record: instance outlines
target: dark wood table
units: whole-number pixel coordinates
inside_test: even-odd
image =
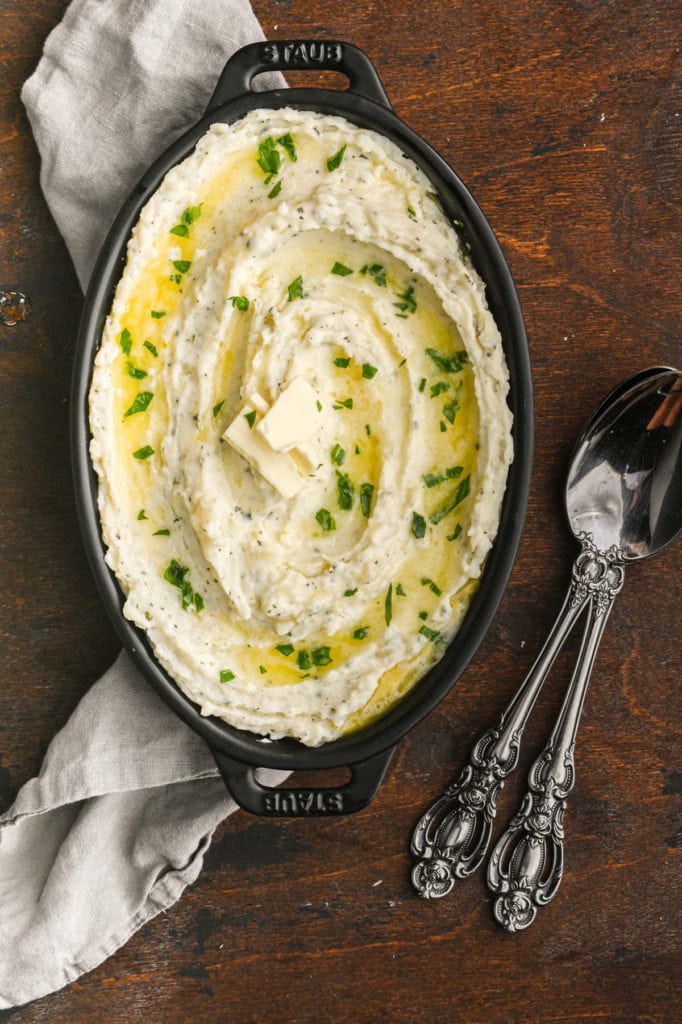
[[[482,878],[469,879],[447,901],[419,901],[410,887],[407,843],[416,818],[463,763],[473,739],[494,719],[527,671],[560,606],[575,548],[564,523],[560,493],[571,444],[589,412],[610,386],[640,367],[682,362],[679,321],[681,119],[674,100],[682,9],[674,0],[620,0],[385,3],[342,4],[335,0],[256,1],[253,5],[269,37],[342,37],[368,50],[399,115],[444,154],[485,210],[509,260],[525,314],[534,369],[537,442],[528,520],[513,575],[492,628],[473,663],[448,698],[401,743],[385,785],[369,809],[350,819],[269,821],[238,813],[219,829],[199,879],[177,905],[139,931],[117,955],[64,991],[6,1015],[18,1022],[300,1024],[309,1022],[442,1024],[671,1024],[680,1019],[679,753],[681,545],[631,569],[604,637],[577,745],[577,783],[567,811],[567,866],[560,893],[529,930],[511,937],[496,927]],[[38,771],[48,741],[117,652],[118,644],[96,594],[81,547],[69,471],[67,398],[74,340],[82,300],[70,260],[41,195],[37,154],[18,90],[37,62],[44,39],[64,13],[65,0],[3,0],[0,27],[1,70],[0,287],[27,293],[33,306],[27,320],[0,330],[1,573],[0,807],[7,808],[22,783]],[[527,733],[523,765],[543,747],[571,668],[568,654],[547,683]],[[523,774],[500,798],[501,821],[515,809]]]

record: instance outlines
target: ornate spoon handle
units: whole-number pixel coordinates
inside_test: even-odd
[[[570,630],[589,598],[602,583],[605,557],[596,550],[586,535],[581,539],[582,548],[573,565],[571,584],[561,609],[546,641],[529,673],[496,725],[479,738],[472,750],[468,764],[443,794],[422,816],[413,834],[411,850],[416,860],[412,873],[412,882],[416,891],[425,898],[440,898],[450,893],[456,878],[464,879],[479,866],[485,856],[496,811],[496,798],[507,777],[516,767],[522,733],[543,683]]]
[[[597,649],[613,603],[623,584],[624,570],[615,552],[601,557],[606,563],[601,585],[591,596],[587,625],[572,678],[555,726],[545,748],[533,764],[529,773],[529,788],[517,813],[493,850],[488,867],[488,887],[496,897],[493,909],[496,919],[507,931],[514,932],[528,927],[534,919],[538,908],[549,902],[557,891],[563,872],[563,817],[567,796],[575,784],[574,745],[585,696]]]

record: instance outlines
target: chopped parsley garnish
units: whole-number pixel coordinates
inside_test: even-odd
[[[292,301],[296,298],[303,298],[303,283],[302,276],[300,275],[294,279],[288,287],[288,301]]]
[[[175,269],[181,274],[186,273],[190,269],[191,265],[191,261],[187,260],[173,260],[172,262]]]
[[[423,610],[418,613],[418,617],[423,621],[425,621],[428,617],[428,612],[424,610]]]
[[[428,473],[423,476],[424,483],[429,489],[444,482],[449,479],[458,479],[463,471],[462,465],[456,465],[448,468],[443,472],[436,474],[432,473]]]
[[[280,154],[276,146],[276,140],[271,137],[269,137],[259,144],[257,162],[261,169],[266,175],[265,184],[269,184],[270,180],[279,172],[281,161]]]
[[[459,522],[452,533],[445,538],[449,541],[453,541],[457,539],[460,535],[462,531],[462,527]]]
[[[461,371],[463,367],[468,361],[468,356],[466,351],[460,351],[452,355],[444,355],[429,347],[425,352],[442,372],[456,373]]]
[[[431,641],[435,643],[440,642],[442,638],[440,633],[438,631],[434,630],[427,626],[424,625],[420,627],[419,632],[421,634]]]
[[[334,171],[339,167],[344,157],[346,147],[345,143],[338,152],[331,157],[327,159],[326,163],[328,171]]]
[[[352,269],[339,262],[335,262],[331,270],[331,273],[340,276],[348,276],[353,273]]]
[[[132,347],[132,337],[130,331],[125,327],[120,334],[120,346],[125,355],[129,355]]]
[[[368,363],[364,363],[362,366],[362,377],[367,379],[371,379],[375,376],[378,371],[376,367]]]
[[[155,451],[153,447],[149,445],[145,445],[132,453],[134,458],[141,460],[145,460],[146,459],[155,453]]]
[[[153,399],[154,395],[152,392],[139,392],[130,407],[124,412],[124,418],[146,411]]]
[[[254,425],[257,415],[256,410],[251,410],[250,412],[244,415],[245,420],[246,419],[250,429],[252,429]]]
[[[427,380],[424,376],[420,381],[418,389],[421,394],[424,391],[426,386]]]
[[[432,398],[438,397],[441,394],[446,391],[450,388],[449,382],[445,381],[439,381],[430,387],[430,393]]]
[[[337,480],[338,502],[340,508],[344,510],[349,510],[353,507],[354,489],[348,475],[337,470],[336,473]]]
[[[284,656],[287,657],[294,653],[294,646],[289,643],[277,645],[275,649]]]
[[[347,368],[350,364],[350,358],[346,357],[338,357],[334,359],[334,364],[339,368]]]
[[[459,482],[459,484],[451,496],[442,506],[429,516],[429,520],[435,525],[439,523],[467,497],[470,491],[470,477],[468,476]]]
[[[327,509],[321,508],[316,514],[316,520],[324,532],[330,532],[336,529],[335,521]]]
[[[217,417],[225,403],[225,399],[221,400],[213,406],[212,413],[214,418]]]
[[[428,586],[431,591],[437,596],[442,596],[442,590],[438,586],[431,578],[425,576],[421,578],[421,586]]]
[[[236,678],[235,673],[228,669],[224,669],[220,671],[220,682],[223,683],[230,682]]]
[[[259,665],[259,672],[262,674],[267,674],[267,669],[265,666],[261,665]]]
[[[170,530],[166,528],[153,532],[153,536],[170,536]]]
[[[411,531],[415,538],[420,539],[425,536],[426,528],[426,522],[424,517],[416,512],[412,512]]]
[[[334,403],[333,408],[337,410],[343,408],[353,409],[353,398],[348,398]]]
[[[303,649],[298,652],[297,659],[298,668],[304,671],[309,669],[312,667],[313,663],[311,652],[306,649]]]
[[[160,319],[166,316],[167,314],[165,310],[156,310],[152,309],[150,313],[151,317],[155,319]]]
[[[442,419],[439,424],[440,432],[446,432],[447,428],[446,424]]]
[[[406,593],[403,588],[401,583],[398,583],[398,584],[396,588],[396,595],[402,597],[406,596]]]
[[[231,301],[233,307],[242,312],[246,312],[249,307],[250,301],[247,297],[243,296],[230,296],[228,301]]]
[[[386,275],[384,266],[379,264],[367,264],[360,269],[360,274],[364,275],[368,275],[373,279],[375,284],[381,287],[387,287]]]
[[[339,444],[335,444],[330,451],[330,457],[333,464],[341,466],[345,459],[345,451]]]
[[[408,286],[403,293],[397,293],[397,298],[402,301],[392,303],[400,311],[397,315],[406,318],[408,314],[416,313],[417,305],[414,295],[414,286]]]
[[[317,666],[325,666],[331,663],[332,659],[330,655],[330,646],[321,646],[323,647],[316,648],[312,650],[312,656],[313,664]]]
[[[407,211],[408,213],[411,217],[416,218],[417,216],[416,212],[412,206],[407,206]]]
[[[137,516],[137,520],[147,520],[148,518],[144,509],[141,509],[138,514]]]
[[[287,133],[280,137],[275,141],[283,148],[292,162],[297,162],[297,155],[294,140],[290,133]]]
[[[360,640],[365,639],[368,633],[370,627],[360,627],[353,631],[352,635],[352,639],[356,640]]]
[[[343,596],[346,597],[354,596],[357,592],[358,588],[356,587],[357,588],[349,589],[345,590]]]
[[[189,234],[189,226],[200,216],[201,210],[201,204],[199,205],[186,208],[182,214],[180,222],[170,229],[170,233],[182,237],[187,237]]]
[[[169,280],[179,285],[182,281],[182,274],[178,273],[176,273],[169,276]]]
[[[322,407],[322,403],[318,400],[316,402],[316,406],[318,411],[322,411],[323,405]]]
[[[169,564],[164,573],[164,579],[169,583],[179,589],[181,593],[181,601],[183,609],[197,612],[203,611],[204,603],[203,598],[194,591],[190,583],[186,578],[189,571],[188,567],[181,565],[177,560],[173,559]]]
[[[459,408],[459,403],[457,398],[453,398],[451,402],[447,403],[443,408],[443,414],[448,421],[453,425],[456,414]]]
[[[268,198],[276,198],[280,193],[282,189],[282,180],[278,180],[268,194]]]
[[[365,424],[365,430],[368,437],[371,436],[371,429],[369,424]]]
[[[158,357],[158,351],[156,347],[153,343],[148,340],[144,340],[143,345],[154,357]]]
[[[135,367],[132,362],[128,361],[127,366],[127,371],[128,375],[135,379],[144,379],[148,375],[146,371]]]
[[[359,445],[357,444],[356,443],[354,450],[355,454],[357,455],[361,454],[361,449]]]
[[[385,621],[387,626],[389,626],[392,619],[392,600],[393,586],[391,582],[387,589],[384,604]]]
[[[369,518],[371,511],[371,506],[374,489],[374,485],[371,483],[362,483],[360,486],[360,506],[363,516]]]

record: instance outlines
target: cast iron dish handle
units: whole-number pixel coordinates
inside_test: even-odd
[[[258,769],[230,757],[212,747],[212,752],[220,771],[231,794],[240,807],[256,815],[283,817],[334,816],[357,812],[369,804],[376,794],[383,780],[394,751],[392,747],[366,760],[347,766],[352,775],[350,781],[339,787],[283,788],[275,789],[265,786],[257,780],[256,773]]]
[[[348,91],[390,108],[390,104],[373,64],[363,52],[351,44],[325,40],[291,40],[250,44],[239,50],[225,65],[207,109],[222,105],[251,90],[252,79],[258,74],[269,71],[306,70],[310,71],[331,70],[340,72],[347,76],[350,83]]]

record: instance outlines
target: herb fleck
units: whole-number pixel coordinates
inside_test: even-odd
[[[369,627],[360,627],[353,631],[352,635],[352,639],[356,640],[360,640],[365,639],[368,633]]]
[[[377,264],[366,264],[360,269],[360,274],[365,275],[369,275],[373,280],[375,284],[381,287],[386,287],[387,285],[385,269],[383,265]]]
[[[452,355],[444,355],[431,348],[427,348],[426,353],[432,360],[440,371],[453,373],[460,372],[465,364],[469,361],[466,351],[460,351]]]
[[[158,357],[158,351],[156,347],[153,343],[148,340],[144,340],[143,345],[154,357]]]
[[[337,470],[336,473],[337,480],[338,502],[340,508],[344,510],[349,510],[353,507],[354,489],[348,475]]]
[[[345,590],[343,596],[346,597],[354,596],[357,592],[358,588],[356,587],[357,588],[349,589]]]
[[[225,403],[225,398],[214,405],[212,411],[213,418],[217,417]]]
[[[233,307],[242,312],[246,312],[249,307],[250,301],[247,297],[243,296],[230,296],[228,301],[231,301]]]
[[[316,514],[316,520],[324,532],[330,532],[336,529],[335,521],[327,509],[321,508]]]
[[[371,483],[362,483],[360,487],[360,505],[363,516],[369,518],[371,511],[371,506],[374,489],[374,485]]]
[[[430,522],[436,525],[440,522],[467,497],[470,491],[470,477],[468,476],[461,480],[454,492],[446,502],[429,517]]]
[[[425,576],[421,578],[421,586],[428,586],[429,588],[435,595],[440,596],[442,595],[442,590],[438,586],[431,578]]]
[[[340,276],[348,276],[353,273],[352,269],[339,262],[335,262],[331,270],[331,273]]]
[[[387,626],[390,625],[392,618],[392,601],[393,585],[390,583],[387,590],[384,603],[385,621]]]
[[[230,682],[236,678],[235,673],[228,669],[224,669],[220,671],[220,682],[223,683]]]
[[[303,291],[303,283],[302,276],[300,275],[294,279],[288,287],[288,301],[292,301],[296,298],[302,298],[304,294]]]
[[[186,578],[189,571],[188,567],[180,564],[177,560],[173,559],[169,564],[164,573],[164,579],[169,583],[179,589],[181,593],[181,603],[183,609],[198,612],[202,610],[204,606],[203,598],[194,591],[190,583]]]
[[[345,143],[338,152],[331,157],[327,159],[326,163],[328,171],[334,171],[339,167],[344,157],[346,147]]]
[[[148,518],[144,509],[141,509],[138,514],[137,516],[137,520],[147,520]]]
[[[305,649],[303,649],[298,652],[297,659],[298,668],[304,671],[310,669],[313,663],[311,652]]]
[[[144,379],[148,375],[146,371],[135,367],[129,360],[127,364],[127,369],[128,375],[135,379]]]
[[[333,408],[337,410],[343,408],[353,409],[353,398],[348,398],[334,403]]]
[[[330,457],[333,464],[341,466],[345,459],[345,451],[339,444],[335,444],[330,451]]]
[[[285,150],[290,160],[293,162],[297,162],[297,155],[294,140],[290,133],[287,133],[280,137],[275,141]]]
[[[153,399],[154,395],[152,392],[139,392],[130,407],[124,412],[124,418],[146,411]]]
[[[317,666],[325,666],[331,663],[333,660],[330,655],[330,646],[321,646],[323,647],[316,648],[312,650],[312,656],[313,664]]]
[[[158,530],[153,533],[153,536],[170,536],[170,530],[166,528],[165,528]]]
[[[167,315],[166,311],[162,310],[156,310],[152,309],[150,313],[151,317],[155,319],[161,319]]]
[[[283,644],[277,645],[275,649],[284,656],[288,657],[293,653],[295,648],[292,644],[287,643]]]
[[[129,355],[132,347],[132,337],[128,328],[124,328],[120,334],[120,346],[125,355]]]
[[[426,528],[426,522],[423,516],[416,512],[412,512],[411,531],[415,538],[420,539],[425,536]]]
[[[252,410],[248,413],[246,413],[244,418],[246,419],[250,429],[252,429],[254,425],[256,418],[256,414],[257,416],[256,410]]]
[[[141,460],[145,460],[146,459],[155,453],[155,451],[151,445],[145,445],[132,453],[134,458]]]
[[[408,314],[412,314],[416,312],[417,307],[417,303],[414,297],[414,286],[408,286],[403,293],[397,293],[397,298],[402,301],[392,303],[400,311],[397,315],[406,318]]]
[[[347,368],[350,364],[350,359],[347,357],[338,357],[334,359],[334,364],[339,368]]]
[[[449,541],[453,541],[457,539],[460,535],[462,531],[462,527],[460,523],[458,523],[452,533],[445,538]]]
[[[278,180],[268,194],[268,198],[276,198],[280,193],[282,189],[282,180]]]
[[[376,367],[368,363],[364,363],[362,366],[362,377],[367,379],[371,379],[375,376],[378,371]]]

